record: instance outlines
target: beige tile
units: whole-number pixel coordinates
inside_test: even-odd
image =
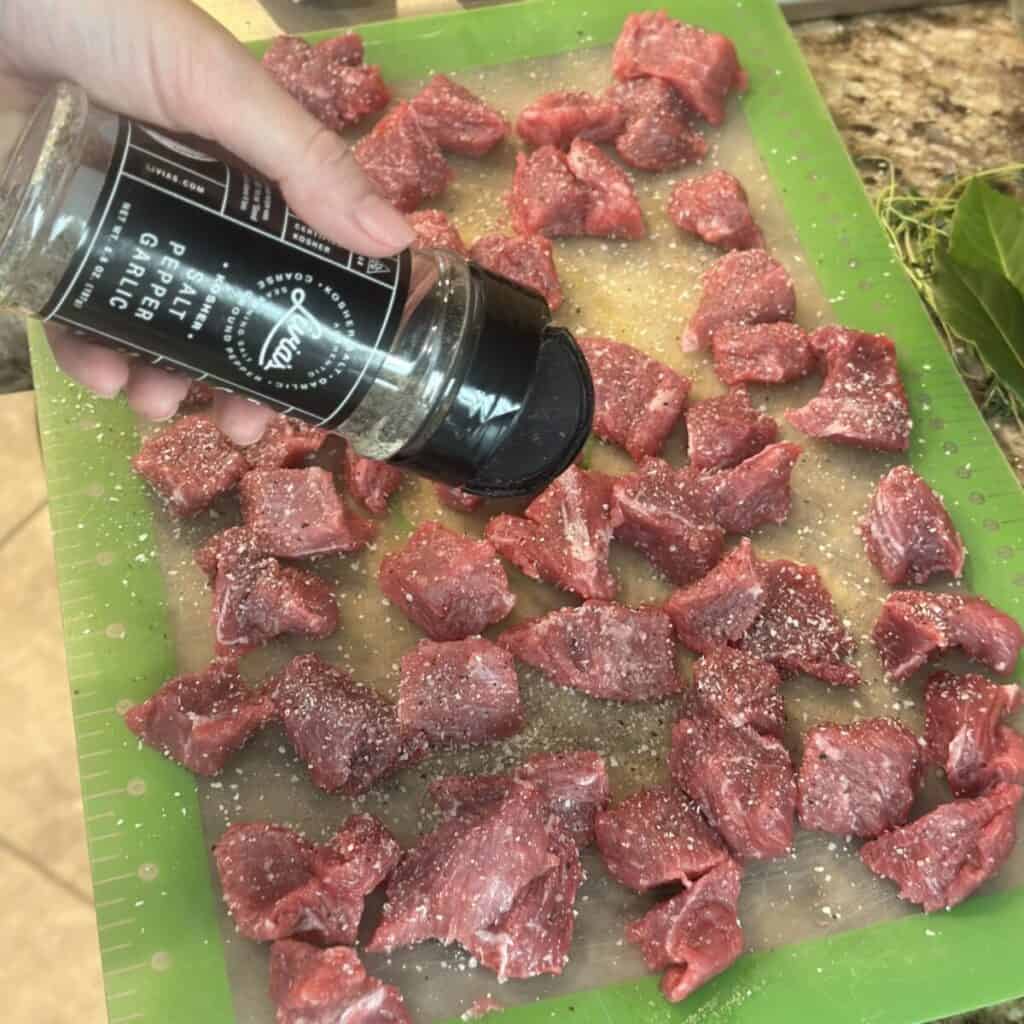
[[[46,487],[43,475],[35,412],[35,400],[32,391],[0,396],[0,437],[4,438],[0,450],[0,478],[3,482],[3,499],[0,503],[0,547],[11,531],[46,500]]]

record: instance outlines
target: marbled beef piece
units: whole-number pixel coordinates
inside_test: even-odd
[[[500,143],[508,134],[509,124],[502,115],[468,89],[442,74],[438,74],[409,102],[422,127],[434,140],[442,150],[466,156],[483,156]]]
[[[400,469],[387,463],[357,455],[351,444],[344,444],[343,465],[346,490],[354,499],[373,515],[382,516],[387,515],[390,498],[402,485],[405,475]]]
[[[402,549],[386,556],[381,562],[378,579],[382,593],[400,610],[435,640],[456,640],[482,633],[486,628],[503,620],[515,606],[515,598],[510,589],[505,571],[492,545],[451,531],[434,521],[419,526]]]
[[[861,847],[860,858],[872,872],[896,882],[901,898],[921,906],[927,912],[951,908],[966,899],[983,883],[997,873],[1010,854],[1015,844],[1017,811],[1024,789],[1017,785],[1001,784],[978,798],[956,800],[942,805],[910,824],[886,833]]]
[[[1015,620],[979,597],[921,591],[899,591],[889,596],[873,629],[872,638],[886,671],[899,681],[905,680],[932,658],[949,648],[960,647],[967,656],[1000,673],[1011,671],[1016,663],[1024,640],[1024,632]]]
[[[661,78],[641,77],[614,84],[607,91],[606,96],[619,105],[625,114],[625,128],[615,141],[616,150],[624,162],[637,169],[658,172],[703,160],[707,152],[707,143],[691,122],[691,116],[673,88]]]
[[[468,513],[475,511],[483,504],[484,499],[477,495],[471,494],[463,489],[435,483],[434,488],[436,497],[440,504],[459,512]]]
[[[294,936],[324,946],[355,943],[366,896],[380,886],[399,862],[402,850],[388,830],[371,815],[361,814],[348,818],[335,836],[322,845],[314,844],[290,828],[264,823],[238,823],[228,828],[214,847],[214,858],[226,906],[240,934],[257,941],[267,941]]]
[[[273,704],[264,693],[249,690],[239,675],[236,662],[229,659],[216,659],[200,673],[181,675],[169,680],[147,700],[129,709],[124,715],[125,725],[144,742],[198,775],[213,776],[222,771],[227,760],[274,717]]]
[[[608,97],[594,96],[584,91],[557,91],[543,95],[522,110],[516,122],[516,132],[526,144],[536,147],[550,145],[566,150],[575,138],[580,137],[595,142],[611,142],[625,128],[625,117],[618,103]]]
[[[721,381],[730,386],[747,383],[766,384],[780,384],[803,378],[817,367],[817,354],[810,344],[808,335],[803,329],[793,323],[778,322],[774,323],[743,324],[726,323],[713,332],[712,347],[715,370]]]
[[[779,672],[770,664],[738,650],[723,646],[709,650],[694,665],[691,698],[706,710],[718,715],[735,727],[749,727],[757,732],[781,739],[785,727],[786,717]]]
[[[734,861],[726,860],[696,881],[693,886],[657,905],[642,918],[627,925],[626,938],[639,947],[650,970],[664,970],[660,989],[669,1002],[679,1002],[732,964],[743,952],[743,933],[736,914],[743,870]]]
[[[421,759],[427,752],[426,738],[421,734],[405,732],[398,723],[395,707],[368,688],[357,683],[346,673],[329,665],[315,654],[297,656],[269,681],[268,688],[287,736],[297,755],[308,767],[314,784],[327,792],[338,792],[351,796],[360,795],[400,769]]]
[[[602,337],[580,337],[578,341],[590,368],[595,394],[594,432],[598,437],[621,446],[638,462],[646,456],[658,455],[684,409],[692,382],[667,366],[645,355],[631,346]]]
[[[791,321],[795,315],[796,297],[792,279],[783,265],[761,249],[731,251],[721,257],[704,272],[701,279],[702,291],[697,308],[684,331],[681,341],[683,352],[709,348],[715,333],[725,325],[745,325]]]
[[[620,883],[639,892],[674,883],[688,885],[730,857],[725,845],[714,830],[704,821],[696,804],[673,786],[659,786],[641,790],[596,816],[595,830],[598,847],[609,873]]]
[[[811,342],[824,366],[825,377],[820,391],[811,401],[799,409],[786,411],[786,419],[797,429],[810,436],[877,451],[902,452],[908,449],[911,421],[907,399],[900,376],[893,342],[886,335],[875,335],[835,326],[819,328],[811,336]]]
[[[400,727],[408,733],[422,732],[432,744],[476,745],[507,737],[521,730],[523,720],[517,676],[511,654],[481,636],[442,644],[424,639],[401,659],[401,678],[397,714]]]
[[[975,797],[1000,782],[1024,783],[1024,739],[1014,729],[1002,724],[1002,719],[1017,710],[1022,704],[1022,695],[1018,685],[1003,686],[992,683],[979,675],[938,672],[930,677],[925,692],[926,719],[925,724],[926,755],[929,762],[942,768],[956,797]]]
[[[470,258],[482,267],[515,283],[538,293],[546,300],[551,311],[557,310],[563,301],[563,295],[553,255],[552,243],[542,235],[509,236],[491,234],[482,237],[475,242],[470,251]]]
[[[188,415],[148,436],[132,460],[132,467],[164,500],[169,511],[178,517],[191,517],[206,509],[219,497],[233,490],[249,469],[246,458],[208,418],[202,415]]]
[[[798,779],[798,814],[802,827],[844,836],[873,838],[908,821],[921,778],[921,759],[917,738],[902,725],[888,718],[872,718],[845,725],[826,724],[814,727],[805,735],[803,756]]]
[[[724,120],[728,95],[732,90],[744,90],[747,78],[740,67],[734,44],[726,36],[710,32],[670,18],[664,11],[648,11],[628,15],[613,50],[613,73],[621,81],[647,76],[659,77],[670,83],[689,107],[696,111],[711,124],[719,124]]]
[[[521,660],[541,670],[558,684],[576,689],[596,698],[633,702],[656,699],[679,691],[681,685],[675,669],[672,623],[665,613],[654,608],[633,609],[613,602],[588,601],[579,607],[557,609],[543,616],[516,625],[502,634],[498,641]]]
[[[961,574],[966,554],[963,540],[957,532],[941,499],[920,476],[907,466],[896,466],[881,479],[872,497],[869,510],[860,527],[868,557],[889,584],[923,584],[935,573],[948,572],[958,578]]]
[[[688,410],[686,418],[690,465],[697,470],[721,469],[737,465],[778,440],[778,425],[771,417],[755,410],[744,387],[738,387],[725,394],[694,403]]]
[[[717,169],[704,174],[682,180],[674,188],[669,198],[668,215],[680,230],[698,237],[707,243],[726,250],[765,249],[764,237],[751,212],[746,192],[738,179],[727,171]]]
[[[256,543],[251,531],[245,527],[239,526],[228,528],[213,534],[194,551],[194,559],[197,565],[206,576],[211,586],[215,581],[221,558],[228,560],[239,558],[259,556],[264,554]]]
[[[329,436],[329,432],[289,416],[277,415],[269,423],[259,441],[242,449],[251,469],[264,469],[291,468],[301,465],[307,458],[320,450]]]
[[[464,257],[468,256],[468,250],[457,227],[452,223],[444,212],[434,209],[428,209],[411,213],[406,218],[416,235],[412,248],[419,249],[444,248],[449,249]]]
[[[254,470],[246,474],[239,487],[243,523],[251,530],[256,545],[264,552],[286,558],[294,558],[334,552],[354,552],[365,546],[374,535],[375,527],[347,510],[335,487],[332,475],[323,468],[310,467],[301,469]]]
[[[587,236],[618,238],[634,240],[646,237],[647,230],[632,181],[597,145],[582,138],[577,138],[571,144],[567,158],[568,165],[575,178],[588,188],[589,200],[584,223],[584,232]]]

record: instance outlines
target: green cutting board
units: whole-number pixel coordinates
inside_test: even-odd
[[[33,328],[33,353],[100,941],[111,1022],[246,1022],[235,1013],[195,782],[188,773],[125,740],[119,711],[151,693],[176,667],[164,568],[153,555],[154,505],[127,462],[139,443],[136,420],[123,404],[95,401],[58,374],[39,331]],[[956,518],[971,553],[966,585],[1021,619],[1024,590],[1021,491],[937,337],[876,220],[786,25],[772,0],[691,0],[665,4],[672,14],[732,36],[752,82],[741,105],[760,156],[821,289],[841,321],[896,337],[916,425],[910,461],[938,490],[966,511]],[[949,914],[914,916],[749,955],[677,1008],[663,1003],[653,977],[509,1009],[509,1023],[559,1020],[757,1022],[816,1020],[908,1022],[933,1019],[1024,994],[1024,974],[1016,947],[1024,924],[1024,887],[983,894]],[[520,4],[364,26],[368,55],[393,80],[501,64],[611,43],[634,4],[617,0],[526,0]]]

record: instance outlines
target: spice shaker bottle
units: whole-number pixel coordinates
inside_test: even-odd
[[[544,299],[445,250],[407,251],[391,259],[369,259],[335,245],[294,216],[273,184],[223,158],[208,146],[99,109],[78,86],[61,83],[51,89],[29,120],[0,178],[0,306],[68,326],[148,361],[265,402],[286,413],[339,432],[361,455],[387,461],[483,496],[533,494],[570,465],[590,432],[594,391],[584,359],[569,332],[553,326]]]

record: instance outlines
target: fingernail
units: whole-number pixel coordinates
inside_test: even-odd
[[[355,219],[360,228],[378,242],[396,251],[407,248],[413,242],[415,235],[405,218],[379,195],[368,193],[356,206],[354,212]]]

